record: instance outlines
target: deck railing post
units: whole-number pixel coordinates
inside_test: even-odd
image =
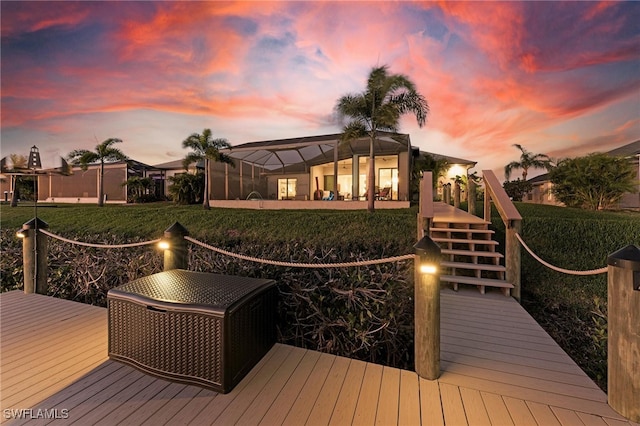
[[[521,220],[517,220],[509,220],[506,226],[505,249],[505,255],[506,281],[514,285],[511,294],[519,303],[521,300],[521,249],[517,234],[521,234]]]
[[[18,234],[23,240],[23,263],[24,285],[24,292],[27,293],[47,294],[48,267],[47,263],[48,245],[48,237],[39,231],[39,229],[48,229],[48,224],[37,217],[23,224]]]
[[[420,182],[419,205],[419,210],[417,220],[417,240],[419,241],[424,235],[428,235],[434,215],[433,200],[433,180],[432,172],[428,171],[424,171]]]
[[[608,404],[619,413],[633,422],[640,423],[640,370],[639,366],[640,334],[640,247],[630,245],[608,256],[608,259],[608,361]]]
[[[476,215],[476,203],[477,189],[477,185],[472,179],[468,179],[468,192],[467,196],[468,204],[468,212],[473,215]]]
[[[415,305],[415,330],[414,334],[415,350],[415,370],[420,377],[430,380],[436,380],[440,374],[440,276],[441,248],[429,237],[425,235],[414,247],[416,255],[415,262],[415,287],[414,291]]]
[[[491,196],[489,188],[485,184],[485,190],[483,206],[483,217],[486,222],[491,222]]]
[[[461,187],[459,183],[460,182],[455,182],[454,185],[454,191],[453,195],[454,199],[453,200],[455,209],[460,207],[461,197]]]
[[[178,222],[176,222],[164,231],[164,242],[168,244],[168,247],[164,249],[164,271],[167,271],[175,269],[188,269],[188,254],[187,241],[183,238],[189,235],[188,230]]]

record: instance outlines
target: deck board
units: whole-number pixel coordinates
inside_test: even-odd
[[[352,423],[354,416],[366,368],[366,363],[358,360],[351,360],[349,366],[348,370],[334,409],[328,424],[337,426]]]
[[[632,426],[606,404],[606,396],[568,357],[524,310],[510,298],[442,290],[442,328],[441,377],[434,381],[424,379],[411,372],[289,346],[276,344],[229,394],[221,394],[194,386],[168,382],[107,358],[107,318],[105,309],[38,295],[26,295],[16,291],[0,294],[0,409],[68,410],[69,419],[15,420],[11,424],[184,425],[188,424],[297,425],[355,424],[360,425],[430,424],[439,425],[561,425]]]
[[[377,413],[377,402],[379,398],[383,369],[382,365],[372,364],[367,364],[362,384],[362,388],[359,396],[353,421],[353,425],[370,425],[374,424]]]
[[[383,371],[379,397],[378,401],[375,425],[394,425],[398,424],[399,395],[400,383],[400,370],[383,366]]]

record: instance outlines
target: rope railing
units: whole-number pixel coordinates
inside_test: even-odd
[[[415,259],[415,254],[404,255],[385,258],[372,260],[350,262],[332,263],[299,263],[278,261],[259,258],[235,253],[209,245],[185,235],[184,239],[194,244],[218,253],[229,256],[248,261],[278,266],[305,268],[341,268],[361,266],[366,266],[385,263],[389,263],[407,260],[411,260]]]
[[[67,243],[88,247],[110,249],[125,248],[136,247],[155,244],[161,241],[161,239],[157,239],[148,241],[134,243],[120,244],[99,244],[89,243],[68,239],[63,237],[59,235],[54,234],[43,229],[39,229],[39,232],[43,233],[43,234]]]
[[[524,248],[527,250],[532,257],[545,266],[555,271],[571,275],[581,275],[579,276],[593,275],[605,273],[609,270],[607,267],[602,268],[593,270],[580,271],[570,270],[562,268],[557,267],[545,261],[535,254],[527,245],[523,240],[520,234],[516,233],[515,235]]]

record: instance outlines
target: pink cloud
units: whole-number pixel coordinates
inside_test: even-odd
[[[73,27],[86,20],[90,13],[81,3],[71,2],[57,2],[55,7],[34,7],[27,2],[4,2],[2,5],[2,14],[10,13],[12,19],[3,19],[1,33],[3,37],[9,37],[27,32],[32,32],[58,26],[65,27]]]

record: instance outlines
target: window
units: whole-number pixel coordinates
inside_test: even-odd
[[[379,193],[382,193],[384,189],[388,188],[391,190],[387,193],[383,194],[383,198],[388,199],[397,199],[398,191],[398,168],[380,168],[378,172],[378,185]]]
[[[295,199],[296,195],[297,179],[278,179],[278,199],[281,200]]]

